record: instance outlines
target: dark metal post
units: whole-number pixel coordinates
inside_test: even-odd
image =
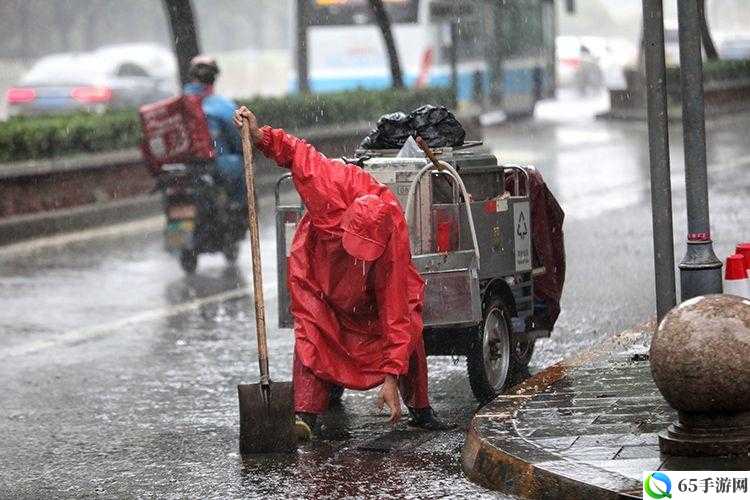
[[[307,16],[307,4],[308,0],[297,0],[296,4],[297,8],[296,13],[296,35],[297,51],[296,64],[298,83],[298,90],[302,93],[310,93],[309,80],[308,58],[307,35],[307,27],[308,23]]]
[[[458,38],[459,40],[458,31],[458,24],[455,20],[450,22],[450,34],[451,44],[449,53],[451,77],[451,89],[455,104],[457,105],[458,101]]]
[[[668,311],[676,305],[675,271],[672,213],[668,125],[663,12],[663,0],[643,0],[644,49],[647,88],[651,194],[657,319],[660,321]]]
[[[688,229],[687,252],[680,265],[681,297],[683,301],[699,295],[722,292],[722,264],[714,254],[710,229],[707,172],[704,99],[703,90],[703,67],[701,45],[701,32],[697,0],[678,0],[678,12],[680,55],[680,74],[682,98],[684,150]]]

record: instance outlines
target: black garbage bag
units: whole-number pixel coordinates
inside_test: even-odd
[[[402,112],[396,112],[384,115],[377,121],[377,128],[372,131],[361,143],[361,147],[365,149],[400,149],[412,133],[412,129],[409,116]]]
[[[430,105],[425,105],[413,111],[409,116],[413,128],[416,132],[416,135],[421,136],[432,148],[451,146],[453,147],[462,145],[464,141],[466,133],[462,126],[455,117],[446,107],[442,106],[438,107]]]
[[[385,115],[378,120],[377,127],[361,142],[361,148],[374,150],[381,149],[400,149],[410,136],[416,137],[420,136],[425,139],[430,147],[461,146],[465,138],[465,131],[453,114],[444,106],[425,105],[415,110],[408,115],[398,112]]]

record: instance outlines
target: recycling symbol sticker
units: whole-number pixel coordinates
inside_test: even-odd
[[[513,221],[515,233],[514,241],[515,261],[516,271],[526,271],[531,270],[532,264],[531,251],[530,222],[530,207],[529,202],[518,202],[513,205]]]
[[[516,232],[521,239],[525,239],[528,234],[528,228],[525,216],[523,211],[520,211],[517,223]]]

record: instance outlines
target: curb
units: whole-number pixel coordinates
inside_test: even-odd
[[[638,122],[647,122],[647,111],[644,106],[643,108],[636,108],[604,111],[595,115],[596,120],[611,121]],[[733,105],[715,105],[706,108],[705,117],[707,121],[718,121],[726,117],[746,113],[750,110],[750,105],[737,103]],[[677,124],[682,122],[682,111],[681,107],[671,107],[668,111],[668,122],[671,124]]]
[[[131,221],[157,215],[162,211],[162,202],[161,195],[156,193],[100,204],[85,205],[80,207],[6,218],[0,221],[0,246],[51,235]]]
[[[506,400],[506,404],[499,413],[483,414],[481,410],[473,417],[467,429],[466,441],[462,449],[461,461],[464,472],[470,480],[489,489],[524,498],[544,498],[567,499],[596,498],[607,499],[640,498],[641,489],[633,484],[631,490],[624,493],[585,482],[544,467],[544,461],[533,464],[525,460],[520,453],[501,449],[490,444],[478,431],[479,420],[491,417],[510,418],[520,406],[554,383],[566,377],[569,370],[605,358],[616,349],[625,347],[637,341],[643,331],[654,329],[654,321],[648,321],[610,337],[582,352],[565,359],[549,367],[518,385],[506,395],[500,396]],[[550,461],[557,457],[549,452]],[[538,455],[545,450],[533,450]],[[602,470],[602,475],[609,473]]]
[[[162,194],[158,192],[115,201],[92,204],[66,209],[16,216],[0,220],[0,247],[16,244],[39,238],[54,236],[66,233],[97,228],[140,220],[163,214]],[[277,175],[266,175],[256,179],[258,189],[267,191],[264,196],[273,196],[272,189],[283,171]]]

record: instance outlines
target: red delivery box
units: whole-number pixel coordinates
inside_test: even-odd
[[[150,170],[156,175],[163,164],[211,160],[215,157],[213,142],[202,106],[202,97],[197,95],[182,95],[143,106],[139,109],[143,132],[142,150]]]

